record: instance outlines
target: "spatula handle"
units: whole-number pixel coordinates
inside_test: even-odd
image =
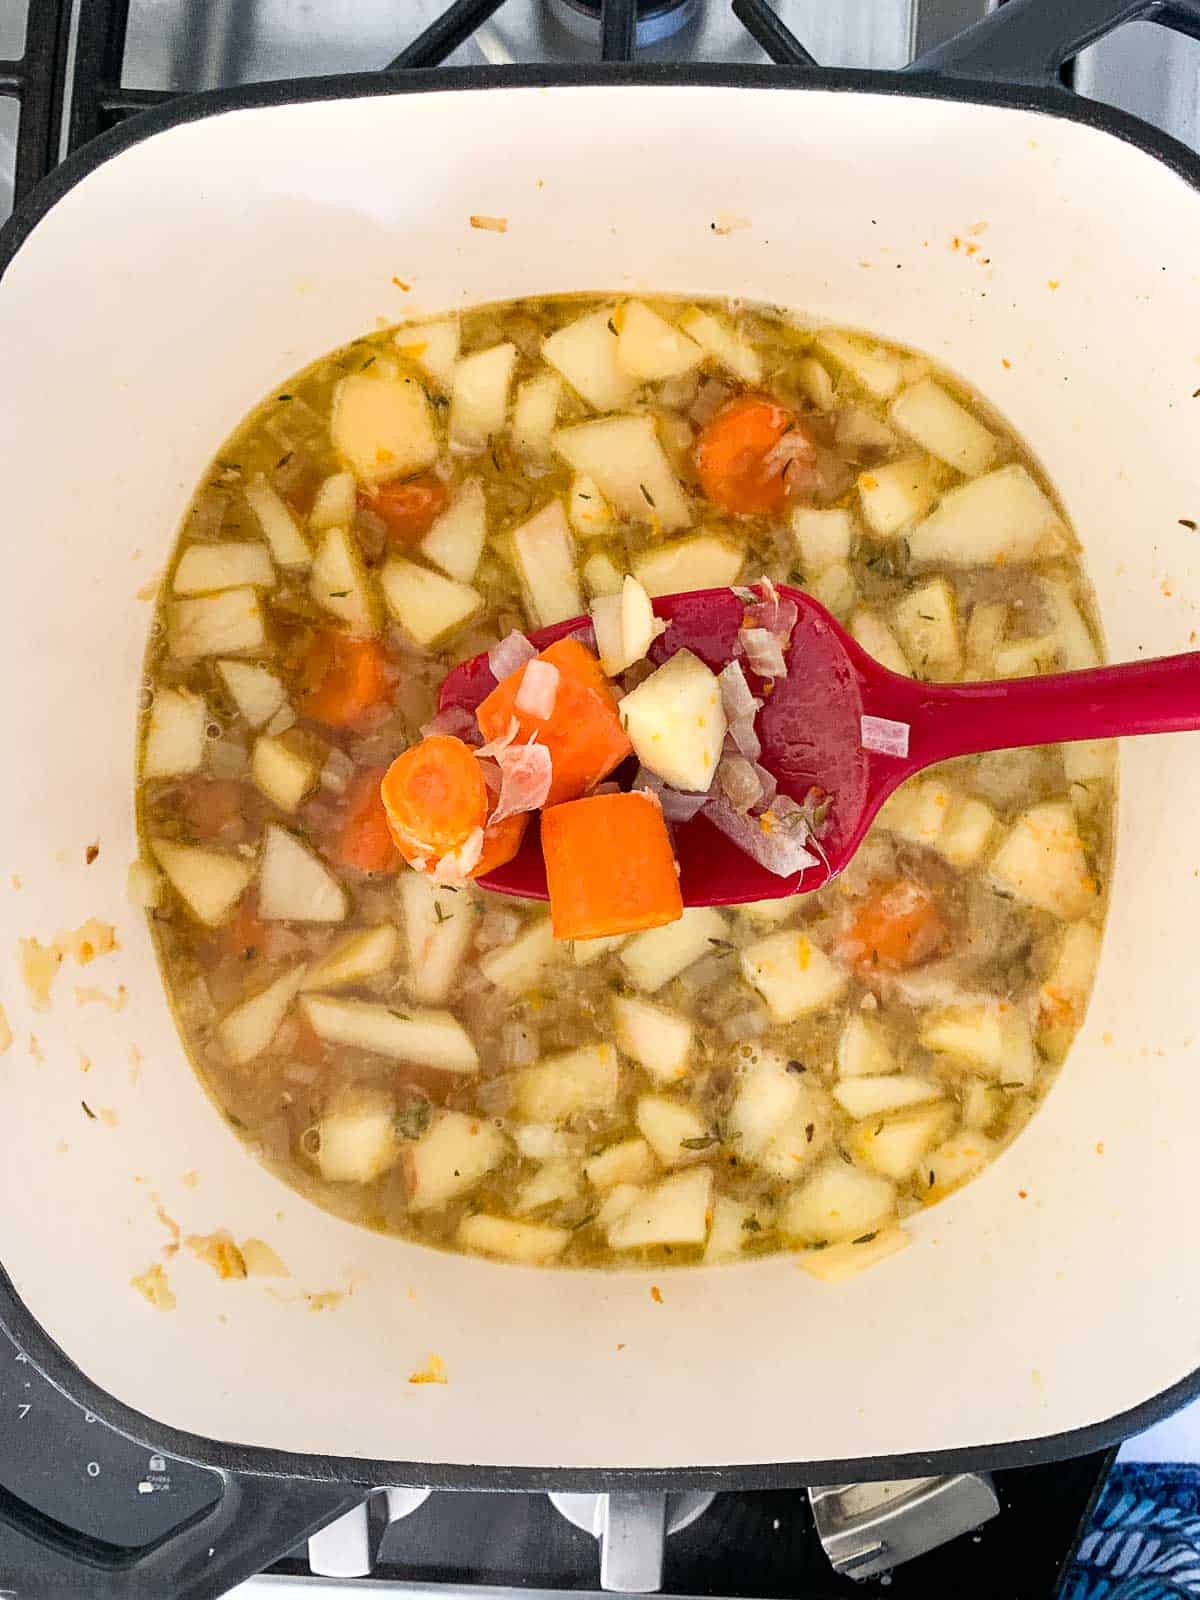
[[[967,684],[941,685],[894,679],[870,709],[910,724],[909,770],[914,771],[945,759],[1004,748],[1200,729],[1200,651],[1064,674]]]

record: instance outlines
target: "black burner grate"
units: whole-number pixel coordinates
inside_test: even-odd
[[[15,197],[18,201],[50,170],[57,160],[63,103],[63,89],[70,10],[69,0],[29,0],[24,51],[19,60],[0,60],[0,96],[14,99],[19,107],[14,180]]]

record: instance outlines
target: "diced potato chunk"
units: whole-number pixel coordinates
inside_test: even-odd
[[[174,593],[181,595],[202,594],[246,586],[271,589],[275,584],[275,573],[268,548],[265,544],[249,541],[222,541],[192,544],[185,549],[175,570],[173,585]]]
[[[989,847],[998,826],[998,821],[993,811],[984,801],[971,797],[961,796],[953,801],[937,846],[938,850],[951,865],[963,870],[975,865],[984,855]]]
[[[703,792],[711,786],[720,759],[727,726],[720,685],[713,671],[690,651],[682,648],[619,702],[620,719],[642,764],[666,783],[684,791]]]
[[[880,810],[877,821],[879,826],[914,843],[937,848],[955,797],[950,789],[938,779],[916,779],[902,784]]]
[[[648,1248],[667,1245],[704,1245],[707,1235],[712,1193],[712,1173],[707,1169],[673,1174],[655,1188],[638,1192],[628,1207],[608,1229],[608,1245],[615,1250]]]
[[[179,659],[262,650],[266,643],[265,622],[256,590],[247,587],[225,591],[212,595],[176,600],[170,607],[168,638],[171,654]]]
[[[1063,670],[1073,671],[1094,668],[1101,664],[1100,651],[1096,640],[1076,602],[1069,585],[1061,579],[1042,578],[1038,584],[1054,619],[1054,628],[1060,664]]]
[[[834,1157],[825,1162],[785,1204],[781,1215],[780,1230],[786,1237],[803,1242],[827,1241],[835,1243],[876,1232],[893,1218],[895,1209],[895,1189],[891,1182],[879,1176],[861,1171]]]
[[[932,1013],[924,1020],[919,1037],[922,1046],[936,1053],[948,1055],[983,1075],[1014,1085],[1026,1086],[1032,1082],[1037,1066],[1028,1016],[1023,1008],[1009,1001],[989,999],[965,1003]]]
[[[716,1141],[710,1125],[692,1105],[664,1096],[643,1096],[637,1101],[635,1119],[638,1128],[660,1162],[667,1167],[675,1167],[706,1159],[711,1153]]]
[[[992,672],[998,679],[1012,679],[1036,675],[1053,670],[1057,663],[1058,643],[1053,634],[1039,637],[1003,642],[996,646],[991,663]]]
[[[615,997],[612,1003],[614,1038],[619,1050],[641,1065],[660,1083],[668,1084],[680,1080],[686,1073],[693,1036],[693,1027],[685,1017],[642,999]]]
[[[383,567],[380,579],[387,605],[391,613],[418,646],[427,648],[462,626],[484,607],[483,597],[474,588],[423,568],[406,559],[394,558]]]
[[[479,969],[487,980],[515,997],[525,994],[537,987],[547,967],[561,955],[561,948],[553,939],[550,917],[541,917],[519,935],[511,944],[490,950],[480,958]]]
[[[874,1115],[853,1130],[849,1142],[851,1152],[857,1161],[897,1183],[908,1181],[918,1170],[931,1148],[948,1133],[955,1120],[954,1108],[942,1103],[881,1121]]]
[[[805,933],[785,930],[768,936],[743,950],[741,957],[742,971],[747,980],[759,990],[776,1022],[786,1022],[832,1004],[846,988],[847,976]]]
[[[1004,1103],[1004,1091],[975,1078],[966,1087],[963,1094],[963,1122],[966,1128],[985,1131],[999,1115]]]
[[[617,358],[618,338],[614,330],[614,308],[606,307],[580,318],[549,336],[542,345],[543,358],[562,375],[588,405],[600,412],[616,411],[630,403],[639,385],[620,365]]]
[[[619,1065],[616,1051],[610,1043],[599,1043],[562,1053],[517,1073],[515,1101],[518,1113],[529,1120],[547,1123],[563,1122],[582,1112],[607,1109],[616,1103],[619,1080]]]
[[[961,675],[963,660],[954,592],[945,579],[939,577],[906,594],[895,607],[895,622],[905,653],[919,675],[928,680],[945,682]]]
[[[982,677],[997,675],[994,671],[994,656],[1005,635],[1008,618],[1008,605],[1002,602],[980,602],[973,606],[968,617],[966,631],[966,657],[968,668],[974,673]]]
[[[594,1220],[597,1228],[606,1233],[615,1223],[628,1214],[635,1202],[644,1197],[647,1191],[635,1183],[623,1183],[612,1186],[605,1194],[599,1206]]]
[[[329,1043],[361,1049],[385,1057],[455,1073],[475,1073],[478,1068],[478,1055],[468,1034],[454,1017],[447,1012],[409,1008],[403,1010],[365,1001],[308,995],[300,1003],[314,1032]]]
[[[833,380],[827,368],[812,356],[802,358],[797,364],[797,378],[803,392],[820,411],[830,412],[836,407],[836,397]]]
[[[223,922],[247,886],[254,870],[254,862],[219,851],[155,839],[150,845],[154,855],[171,884],[197,919],[208,926],[216,926]]]
[[[727,586],[735,582],[742,568],[744,553],[742,549],[714,535],[701,534],[665,544],[633,557],[634,574],[652,597],[701,589]]]
[[[1063,1054],[1071,1037],[1082,1021],[1100,953],[1101,938],[1099,929],[1091,922],[1077,921],[1064,928],[1053,965],[1039,989],[1039,1038],[1055,1057]]]
[[[808,582],[807,586],[812,596],[838,619],[846,619],[859,601],[858,589],[852,571],[846,563],[836,563],[827,567]]]
[[[370,483],[420,472],[437,461],[438,444],[425,391],[414,378],[396,380],[357,374],[342,379],[335,392],[330,428],[334,447],[361,481]]]
[[[421,553],[450,577],[465,585],[473,579],[481,556],[487,532],[486,506],[482,486],[477,479],[468,479],[460,486],[447,510],[436,520],[420,545]]]
[[[906,1248],[911,1242],[911,1237],[898,1227],[890,1227],[875,1233],[873,1238],[862,1243],[844,1242],[819,1251],[813,1250],[804,1251],[798,1257],[798,1265],[810,1275],[822,1282],[834,1284],[842,1282],[875,1265]]]
[[[1086,816],[1093,812],[1114,775],[1117,746],[1114,741],[1093,740],[1072,742],[1062,746],[1062,757],[1072,807],[1078,814]]]
[[[197,771],[203,765],[206,743],[207,707],[202,697],[187,690],[158,687],[155,692],[150,711],[142,768],[143,779],[168,778]]]
[[[383,923],[373,927],[352,932],[337,942],[307,970],[302,986],[306,990],[328,990],[359,984],[391,968],[398,959],[400,947],[399,934],[392,923]]]
[[[244,486],[243,494],[259,523],[275,563],[286,569],[298,569],[307,567],[311,558],[310,549],[289,508],[262,474]]]
[[[962,1130],[948,1139],[926,1158],[930,1182],[926,1197],[930,1201],[938,1199],[973,1176],[995,1156],[997,1148],[993,1141],[977,1129]]]
[[[251,760],[251,776],[257,788],[280,809],[290,813],[295,811],[316,786],[319,775],[317,767],[283,739],[262,734],[255,742]]]
[[[436,1113],[427,1131],[405,1151],[405,1168],[408,1184],[408,1205],[411,1213],[436,1209],[472,1189],[505,1159],[510,1146],[504,1136],[491,1122],[454,1111],[443,1110]]]
[[[838,1075],[842,1078],[890,1074],[896,1066],[887,1033],[878,1022],[858,1011],[849,1018],[839,1039],[836,1060]]]
[[[517,353],[515,344],[502,343],[461,358],[455,366],[452,379],[449,424],[449,436],[452,447],[460,451],[481,452],[486,449],[490,438],[503,430],[507,419],[509,391]]]
[[[925,451],[967,476],[974,477],[991,466],[996,454],[996,440],[987,428],[933,379],[927,376],[902,392],[892,403],[889,413],[892,422]]]
[[[427,876],[411,871],[401,873],[398,887],[403,914],[410,989],[415,999],[428,1004],[443,1002],[449,994],[473,937],[478,917],[478,902],[473,890],[466,887],[454,890],[437,886]]]
[[[846,1078],[834,1087],[833,1096],[851,1117],[858,1119],[902,1109],[906,1107],[941,1098],[944,1092],[941,1085],[935,1081],[909,1074],[891,1074],[882,1076],[865,1075]]]
[[[356,480],[351,472],[338,472],[324,479],[318,490],[309,514],[308,525],[315,532],[322,532],[333,527],[349,527],[356,513],[357,490]]]
[[[903,371],[899,359],[891,352],[863,336],[834,329],[821,331],[816,340],[817,348],[826,354],[856,382],[875,397],[886,399],[896,394],[902,383]]]
[[[603,418],[556,431],[552,445],[574,470],[593,479],[613,509],[625,519],[650,523],[668,533],[691,524],[689,502],[659,440],[654,416],[647,414]]]
[[[518,387],[514,404],[511,434],[514,447],[520,454],[538,461],[549,458],[553,433],[562,396],[562,381],[555,373],[544,373],[528,380]]]
[[[401,1155],[401,1145],[395,1130],[395,1108],[390,1095],[383,1091],[365,1089],[347,1093],[327,1111],[318,1124],[317,1164],[322,1178],[328,1182],[370,1182],[396,1163]]]
[[[855,539],[856,531],[852,516],[847,509],[822,509],[800,505],[792,513],[791,530],[806,576],[815,575],[836,564],[844,564],[849,560]]]
[[[555,498],[511,534],[514,559],[524,587],[532,620],[541,627],[581,614],[584,607],[576,573],[575,548],[561,500]]]
[[[604,597],[592,605],[593,625],[602,666],[609,677],[616,677],[635,663],[644,659],[651,645],[664,627],[655,616],[650,598],[642,585],[633,576],[625,576],[620,597]]]
[[[1068,919],[1083,917],[1093,906],[1097,897],[1097,885],[1090,868],[1072,808],[1067,801],[1049,801],[1030,808],[1019,817],[992,860],[990,871],[993,882],[1014,894],[1019,900]]]
[[[720,913],[711,907],[690,907],[676,922],[635,935],[621,950],[620,961],[633,984],[645,993],[654,993],[703,956],[711,953],[714,943],[727,939],[727,925]]]
[[[871,468],[859,475],[857,485],[863,518],[871,532],[878,538],[892,538],[904,532],[925,515],[937,495],[936,477],[931,461],[926,456],[915,456]]]
[[[705,354],[698,344],[640,301],[630,300],[621,307],[615,320],[618,327],[617,361],[623,370],[639,383],[654,383],[684,374],[700,364]]]
[[[403,328],[395,335],[394,340],[398,353],[415,362],[434,382],[436,387],[443,392],[449,391],[460,350],[460,324],[456,317],[421,324],[412,328]]]
[[[1022,465],[1010,464],[947,492],[935,511],[909,533],[909,553],[914,562],[941,562],[960,567],[1031,560],[1063,536],[1063,525],[1051,502]]]
[[[737,1152],[739,1160],[751,1161],[775,1177],[792,1180],[825,1152],[831,1141],[833,1129],[832,1106],[828,1094],[805,1074],[789,1072],[787,1063],[773,1052],[763,1051],[741,1080],[728,1120],[729,1136],[738,1135]]]
[[[680,330],[700,347],[706,357],[727,370],[742,383],[753,386],[762,382],[763,371],[761,359],[750,343],[742,337],[732,325],[723,318],[693,307],[684,314],[679,323]]]
[[[642,1184],[648,1182],[655,1174],[657,1167],[653,1152],[644,1138],[634,1137],[610,1146],[584,1163],[584,1173],[589,1183],[598,1189],[608,1189],[621,1184]]]
[[[619,595],[623,586],[624,576],[607,554],[597,554],[588,558],[583,567],[582,576],[588,592],[593,596]]]
[[[459,1225],[456,1241],[464,1250],[529,1264],[544,1263],[560,1255],[570,1241],[571,1233],[569,1229],[541,1224],[514,1221],[481,1213],[464,1216]]]
[[[568,520],[580,538],[598,537],[612,532],[615,520],[611,509],[594,480],[586,474],[580,473],[574,476],[568,498],[567,509]]]
[[[579,939],[570,942],[572,956],[576,966],[588,966],[611,951],[618,949],[626,942],[628,935],[615,935],[583,940]]]
[[[858,608],[849,620],[849,630],[853,638],[878,662],[892,672],[911,676],[912,668],[905,654],[891,629],[873,612],[865,608]]]
[[[757,926],[774,926],[786,921],[799,910],[802,902],[800,896],[791,895],[781,897],[750,902],[733,907],[739,917]]]
[[[740,1255],[745,1245],[762,1227],[752,1206],[731,1199],[725,1196],[717,1196],[713,1204],[713,1215],[704,1257],[705,1264],[714,1264],[735,1259]]]
[[[558,1205],[577,1197],[580,1190],[580,1169],[577,1161],[567,1158],[546,1160],[522,1185],[513,1204],[514,1213],[524,1216],[552,1205]]]
[[[309,848],[285,828],[270,823],[265,830],[259,878],[259,915],[265,920],[291,920],[313,922],[343,921],[349,906],[341,884]]]
[[[258,728],[268,722],[283,705],[285,697],[284,687],[280,679],[264,667],[248,662],[231,660],[218,662],[218,671],[240,714],[252,728]]]
[[[358,636],[369,636],[379,632],[380,608],[374,588],[352,535],[345,528],[331,528],[323,535],[312,562],[309,590],[316,603],[346,625],[350,632]]]
[[[267,1049],[274,1038],[305,977],[305,966],[300,966],[284,974],[259,993],[230,1010],[217,1026],[217,1037],[228,1059],[236,1066],[244,1065]]]

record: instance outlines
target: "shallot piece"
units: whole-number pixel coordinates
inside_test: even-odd
[[[496,824],[514,815],[538,809],[545,804],[552,782],[552,764],[550,752],[545,746],[533,742],[520,746],[510,746],[497,756],[502,776],[500,799],[489,820]]]
[[[476,752],[477,757],[484,758],[496,758],[512,744],[519,731],[519,723],[515,717],[511,717],[507,728],[505,732],[486,744],[481,745]]]
[[[494,677],[500,681],[517,671],[536,656],[537,649],[520,630],[513,630],[488,652],[488,665]]]
[[[708,803],[710,796],[708,792],[688,792],[677,790],[663,783],[659,776],[640,766],[633,780],[632,789],[655,795],[659,801],[665,820],[669,823],[683,823],[692,820]]]
[[[776,776],[753,760],[752,765],[760,783],[762,791],[758,804],[768,808],[776,798],[778,786]]]
[[[715,781],[716,786],[737,812],[746,813],[762,801],[763,789],[756,767],[741,755],[724,755],[718,765]]]
[[[500,763],[495,759],[487,757],[477,758],[489,795],[493,797],[498,797],[502,787],[502,775]]]
[[[558,668],[551,663],[533,658],[526,664],[513,706],[519,713],[545,721],[552,715],[557,698],[560,675]]]
[[[754,721],[762,702],[752,694],[740,662],[732,661],[718,675],[727,722],[727,734],[740,754],[750,761],[756,761],[761,753],[761,744],[754,726]]]
[[[472,746],[481,744],[482,737],[474,714],[461,706],[451,706],[439,712],[419,729],[423,738],[437,733],[457,738]]]
[[[781,644],[776,635],[764,628],[744,628],[739,632],[737,649],[742,653],[751,670],[761,677],[772,680],[784,677],[786,673],[786,664]]]
[[[780,821],[774,809],[778,801],[759,817],[751,817],[737,811],[722,797],[713,797],[705,807],[703,815],[737,847],[774,875],[787,877],[819,864],[819,858],[805,848],[808,838],[806,826],[791,827]]]
[[[903,758],[908,756],[909,749],[910,724],[870,715],[862,715],[860,721],[862,749]]]

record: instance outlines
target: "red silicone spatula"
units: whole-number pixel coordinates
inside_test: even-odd
[[[781,585],[777,595],[794,602],[799,613],[786,656],[787,676],[776,682],[757,718],[762,766],[777,777],[780,791],[801,803],[814,786],[833,800],[819,840],[829,863],[782,879],[751,860],[701,815],[673,828],[684,902],[689,905],[738,903],[819,889],[846,866],[884,801],[904,779],[932,764],[959,756],[1004,748],[1200,728],[1200,652],[1065,674],[969,684],[930,684],[892,673],[867,654],[809,594]],[[731,660],[746,606],[731,589],[720,588],[658,598],[653,609],[669,625],[649,651],[655,665],[685,646],[717,672]],[[487,889],[532,898],[546,898],[539,832],[531,826],[520,854],[480,882]],[[484,654],[455,667],[442,686],[439,706],[474,709],[496,683]],[[864,716],[903,727],[877,730],[907,751],[894,755],[864,746]],[[589,629],[590,619],[580,616],[530,635],[539,650],[564,635]],[[762,683],[747,672],[752,688],[760,693]]]

